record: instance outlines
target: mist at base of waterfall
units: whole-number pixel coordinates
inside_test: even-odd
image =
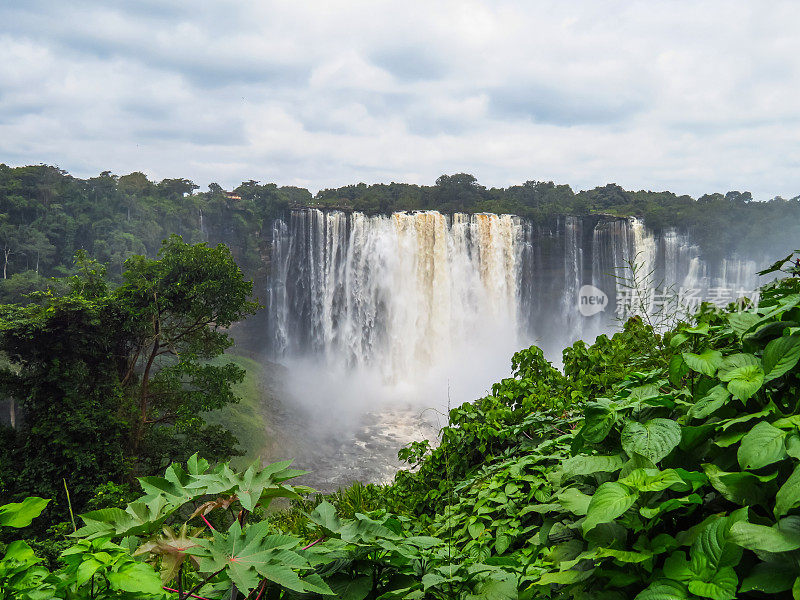
[[[440,430],[447,422],[448,409],[491,393],[491,384],[511,374],[510,359],[519,348],[515,338],[494,337],[466,344],[441,363],[394,380],[374,370],[333,365],[309,358],[284,361],[286,367],[282,389],[283,416],[280,420],[281,436],[285,441],[271,460],[290,457],[295,459],[295,466],[313,471],[303,482],[321,491],[330,492],[356,481],[368,483],[388,483],[403,465],[397,458],[398,450],[414,441],[429,440],[436,445]]]

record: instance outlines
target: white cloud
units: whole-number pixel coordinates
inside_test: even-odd
[[[120,174],[141,169],[155,178],[188,177],[203,185],[215,180],[228,187],[250,178],[317,189],[361,181],[410,181],[429,184],[441,173],[466,170],[491,187],[533,179],[552,179],[581,189],[614,181],[628,188],[666,189],[697,195],[710,191],[749,189],[759,198],[800,194],[800,38],[795,32],[800,6],[793,2],[554,2],[469,1],[229,2],[111,3],[22,0],[0,5],[0,163],[52,163],[83,177],[108,169]]]

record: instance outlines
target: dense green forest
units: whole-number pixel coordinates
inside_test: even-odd
[[[280,598],[530,600],[550,598],[666,600],[800,597],[800,282],[788,257],[772,266],[784,276],[764,287],[758,307],[743,311],[732,305],[723,311],[705,303],[693,317],[662,334],[635,316],[615,335],[565,348],[563,372],[553,368],[536,346],[516,353],[512,359],[513,375],[495,384],[488,396],[452,409],[437,448],[421,440],[400,451],[410,468],[399,472],[391,486],[357,485],[324,498],[290,482],[301,473],[285,462],[235,471],[225,462],[211,462],[195,455],[167,467],[163,476],[142,477],[130,496],[109,485],[96,491],[78,523],[66,503],[36,496],[0,507],[0,535],[6,544],[0,560],[0,597],[33,599]],[[137,273],[164,268],[137,258],[120,293],[130,302],[143,301]],[[94,303],[90,277],[82,279],[83,301]],[[270,508],[278,497],[292,502],[280,511]],[[74,324],[90,331],[97,325],[92,319]],[[179,247],[184,252],[207,252],[207,247]],[[44,534],[36,522],[56,523]]]
[[[770,253],[800,236],[800,197],[755,203],[748,192],[712,193],[696,199],[667,192],[627,191],[614,184],[576,193],[567,185],[532,181],[506,188],[484,188],[469,174],[442,175],[432,186],[393,183],[372,185],[361,184],[319,191],[314,197],[308,190],[247,181],[228,193],[212,182],[205,193],[187,179],[166,179],[155,184],[140,173],[118,176],[106,172],[88,179],[78,179],[57,168],[43,165],[14,168],[0,164],[0,243],[3,276],[0,285],[0,302],[19,301],[25,293],[46,287],[49,277],[70,274],[76,250],[84,250],[90,257],[107,265],[110,280],[120,281],[125,259],[137,253],[153,257],[169,234],[181,234],[186,242],[226,243],[248,278],[263,281],[268,263],[271,221],[293,206],[337,207],[381,214],[397,210],[435,209],[445,211],[512,213],[545,223],[562,214],[582,215],[594,213],[641,216],[652,229],[673,226],[690,229],[698,243],[721,252]]]
[[[244,370],[232,362],[214,360],[233,344],[225,329],[259,308],[251,299],[252,282],[246,280],[226,246],[190,245],[173,235],[164,242],[155,260],[138,255],[126,260],[121,283],[111,286],[103,266],[79,254],[76,275],[56,281],[49,291],[36,293],[30,303],[0,305],[0,397],[16,406],[17,427],[0,427],[0,497],[13,497],[37,492],[53,497],[62,493],[69,482],[75,507],[83,507],[100,484],[130,482],[133,476],[152,473],[174,460],[184,460],[196,450],[211,459],[226,459],[237,454],[236,440],[224,426],[207,424],[203,415],[237,401],[233,386],[244,379]]]
[[[109,278],[118,283],[121,279],[125,260],[134,254],[155,256],[163,240],[171,234],[181,235],[188,242],[209,241],[212,245],[224,240],[233,251],[236,261],[253,277],[262,272],[268,243],[262,232],[271,219],[291,204],[308,202],[310,195],[304,190],[246,182],[237,188],[238,199],[230,199],[218,185],[210,184],[208,193],[196,193],[197,185],[185,179],[167,179],[155,184],[139,172],[117,177],[107,172],[85,180],[75,178],[52,166],[34,166],[15,168],[0,165],[0,247],[3,252],[3,280],[0,289],[0,302],[17,301],[26,293],[46,287],[48,277],[70,275],[76,251],[83,250],[90,257],[106,265]]]

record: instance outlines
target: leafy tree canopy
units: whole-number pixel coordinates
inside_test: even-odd
[[[121,287],[110,287],[103,267],[79,254],[78,274],[62,281],[65,291],[50,290],[37,295],[33,304],[0,306],[0,349],[10,361],[0,374],[0,390],[20,404],[23,425],[4,452],[22,467],[16,473],[2,473],[3,495],[37,489],[56,497],[63,478],[74,483],[76,499],[83,502],[98,483],[123,480],[133,471],[152,471],[173,460],[185,458],[198,443],[211,459],[236,454],[234,436],[220,427],[206,425],[201,415],[237,400],[231,386],[242,379],[244,372],[234,364],[212,365],[206,360],[219,355],[232,344],[224,328],[255,311],[258,305],[249,299],[253,284],[245,279],[226,246],[189,245],[175,235],[165,241],[157,259],[135,256],[127,261]]]

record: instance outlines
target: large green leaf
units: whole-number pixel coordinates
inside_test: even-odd
[[[514,577],[507,573],[502,573],[493,574],[493,575],[476,585],[475,594],[465,594],[464,600],[517,600],[519,596],[517,583]]]
[[[0,506],[0,526],[5,526],[17,528],[27,527],[35,518],[39,516],[50,501],[49,499],[44,499],[37,497],[27,497],[20,503],[12,503]]]
[[[776,594],[787,591],[791,589],[797,575],[792,569],[788,569],[786,565],[775,563],[762,562],[755,565],[743,582],[740,588],[740,593],[744,593],[754,591],[770,594]]]
[[[581,580],[581,572],[574,570],[566,570],[568,571],[554,572],[548,572],[543,574],[536,583],[539,585],[545,585],[549,586],[553,584],[560,585],[566,585]]]
[[[643,423],[629,421],[625,426],[621,435],[622,446],[629,456],[637,453],[656,463],[668,455],[681,442],[681,429],[677,422],[669,419],[656,418]]]
[[[727,389],[736,397],[744,401],[753,395],[763,384],[764,376],[760,361],[753,354],[739,353],[726,357],[719,366],[718,376],[723,382],[728,382]]]
[[[698,354],[686,352],[682,354],[683,359],[690,369],[708,376],[713,376],[723,360],[723,356],[721,352],[712,349],[708,349]]]
[[[761,387],[764,381],[764,374],[762,368],[758,365],[747,365],[749,366],[740,367],[727,372],[724,377],[720,375],[720,379],[728,382],[727,388],[732,395],[743,401],[745,401],[754,395]]]
[[[766,421],[761,421],[750,430],[742,439],[737,454],[738,461],[742,469],[758,469],[781,460],[786,456],[786,452],[784,442],[785,432],[774,427]]]
[[[734,524],[731,528],[729,538],[731,542],[749,550],[775,553],[788,552],[800,548],[800,535],[794,532],[781,530],[776,527],[770,527],[741,521]]]
[[[692,451],[698,446],[702,445],[708,441],[713,439],[715,444],[719,441],[714,438],[714,433],[717,427],[715,423],[709,423],[707,422],[697,426],[683,425],[681,428],[681,440],[679,447],[685,451]]]
[[[165,495],[168,504],[177,507],[194,500],[205,494],[205,489],[187,489],[187,485],[192,482],[192,476],[185,471],[180,464],[174,463],[167,468],[164,477],[145,477],[139,478],[140,485],[144,491],[150,498],[154,498],[161,494]]]
[[[323,579],[318,573],[310,573],[302,579],[303,586],[306,592],[310,592],[328,596],[338,596]]]
[[[340,600],[364,600],[372,589],[372,578],[368,576],[363,576],[352,578],[344,574],[338,574],[329,581],[330,587]],[[438,579],[437,584],[445,579],[435,574],[430,573],[425,575],[422,579],[425,590],[436,583],[431,583],[431,576]]]
[[[600,485],[595,492],[589,504],[586,517],[583,524],[584,534],[599,524],[611,521],[625,513],[635,502],[637,498],[637,494],[627,486],[616,482],[607,482]]]
[[[621,469],[624,463],[623,458],[618,455],[609,456],[597,455],[579,455],[567,459],[562,462],[561,469],[563,478],[592,474],[600,472],[615,472]]]
[[[412,536],[404,539],[403,542],[418,548],[428,549],[443,544],[442,540],[438,538],[429,536]]]
[[[381,538],[388,540],[399,540],[403,537],[390,530],[383,522],[371,518],[357,512],[354,520],[345,521],[339,532],[342,540],[355,543],[365,543],[370,544]]]
[[[708,567],[708,562],[704,556],[699,554],[694,554],[691,561],[687,560],[685,551],[680,550],[674,552],[665,560],[663,568],[664,575],[671,580],[685,582],[695,578],[697,574]],[[698,564],[698,558],[702,559],[701,564]]]
[[[716,516],[707,521],[700,529],[699,533],[692,544],[691,554],[694,562],[701,559],[713,570],[722,568],[736,566],[741,560],[741,549],[730,541],[729,534],[731,527],[738,522],[746,519],[746,509],[740,509],[726,517]],[[709,577],[700,577],[708,581]]]
[[[145,563],[135,562],[126,563],[117,570],[106,574],[106,576],[113,589],[134,594],[149,594],[161,596],[163,593],[161,579],[154,569],[149,565]]]
[[[336,510],[333,505],[326,501],[322,501],[311,513],[308,517],[313,521],[329,532],[335,533],[339,531],[341,527],[341,523],[336,513]]]
[[[8,544],[5,549],[5,553],[0,560],[0,564],[7,563],[0,568],[0,572],[7,567],[9,561],[13,561],[21,565],[31,566],[43,561],[43,559],[37,557],[29,544],[21,540],[16,540]]]
[[[214,472],[195,476],[185,487],[191,491],[201,491],[205,494],[216,495],[228,495],[235,494],[245,510],[252,511],[259,502],[266,508],[274,497],[286,497],[292,499],[300,499],[299,495],[290,485],[281,485],[281,482],[307,473],[303,471],[289,469],[290,461],[282,461],[260,468],[255,464],[251,465],[244,473],[236,473],[226,464]]]
[[[675,333],[670,340],[669,344],[671,348],[676,348],[682,344],[689,339],[689,335],[682,333]]]
[[[784,429],[791,429],[800,428],[800,414],[797,414],[782,418],[781,418],[773,422],[773,426]]]
[[[709,322],[700,322],[697,326],[689,328],[690,327],[686,327],[682,329],[683,332],[693,334],[700,336],[708,336],[710,329]]]
[[[764,374],[764,382],[769,381],[781,376],[793,369],[800,359],[800,335],[793,335],[789,336],[784,336],[770,341],[765,348],[762,360]]]
[[[774,510],[776,517],[781,517],[800,504],[800,464],[797,464],[792,473],[781,487],[776,494]]]
[[[712,414],[727,403],[731,395],[729,391],[721,385],[717,385],[711,389],[689,409],[688,414],[690,418],[702,419]]]
[[[682,356],[683,355],[677,354],[671,358],[668,370],[670,382],[675,386],[679,386],[682,379],[689,371],[689,368]]]
[[[575,488],[568,488],[557,494],[557,499],[559,503],[566,510],[576,515],[582,516],[587,514],[588,508],[591,501],[591,497],[581,492]]]
[[[689,598],[689,595],[685,585],[679,582],[666,579],[654,582],[644,590],[637,595],[634,600],[685,600]]]
[[[580,557],[584,556],[587,558],[613,558],[619,562],[628,563],[640,563],[651,559],[653,555],[649,552],[640,552],[620,550],[605,548],[596,548],[583,553]]]
[[[732,370],[748,366],[760,365],[762,363],[754,355],[746,353],[735,353],[724,358],[720,364],[718,376],[724,381],[728,381],[730,379],[722,379]]]
[[[736,334],[741,337],[750,329],[759,322],[761,318],[757,314],[745,311],[737,311],[739,312],[728,313],[727,318],[731,327]]]
[[[683,508],[685,508],[689,505],[699,505],[703,503],[701,497],[694,493],[684,497],[671,498],[665,501],[659,501],[653,502],[653,507],[643,506],[639,509],[639,513],[645,518],[650,519],[664,513]]]
[[[303,582],[295,571],[284,565],[261,562],[256,562],[253,567],[260,575],[277,584],[290,590],[298,592],[305,592],[305,587]]]
[[[760,480],[757,476],[749,472],[727,472],[723,471],[713,464],[704,464],[703,468],[712,486],[727,499],[741,505],[754,505],[763,502],[766,495]]]
[[[724,567],[715,572],[708,580],[700,580],[696,579],[688,582],[688,591],[695,595],[714,600],[734,600],[736,597],[736,593],[738,582],[738,577],[732,567]]]
[[[718,422],[719,425],[723,431],[728,429],[736,425],[764,417],[768,417],[778,409],[771,403],[760,411],[752,413],[746,413],[738,417],[723,420]]]
[[[675,469],[669,469],[662,471],[655,469],[636,469],[619,481],[639,492],[645,492],[662,491],[676,485],[684,488],[688,487]]]
[[[581,430],[581,434],[584,439],[591,443],[599,443],[607,436],[616,421],[617,414],[608,400],[600,400],[587,404],[584,409],[584,425]]]
[[[300,592],[305,591],[304,584],[292,567],[309,568],[309,563],[302,557],[288,548],[298,548],[300,540],[291,536],[283,535],[268,535],[270,526],[268,520],[249,526],[243,531],[238,521],[235,521],[226,534],[215,529],[212,539],[194,539],[198,547],[187,549],[185,553],[200,557],[199,567],[200,573],[212,573],[221,569],[245,595],[257,586],[262,576],[288,589]]]

